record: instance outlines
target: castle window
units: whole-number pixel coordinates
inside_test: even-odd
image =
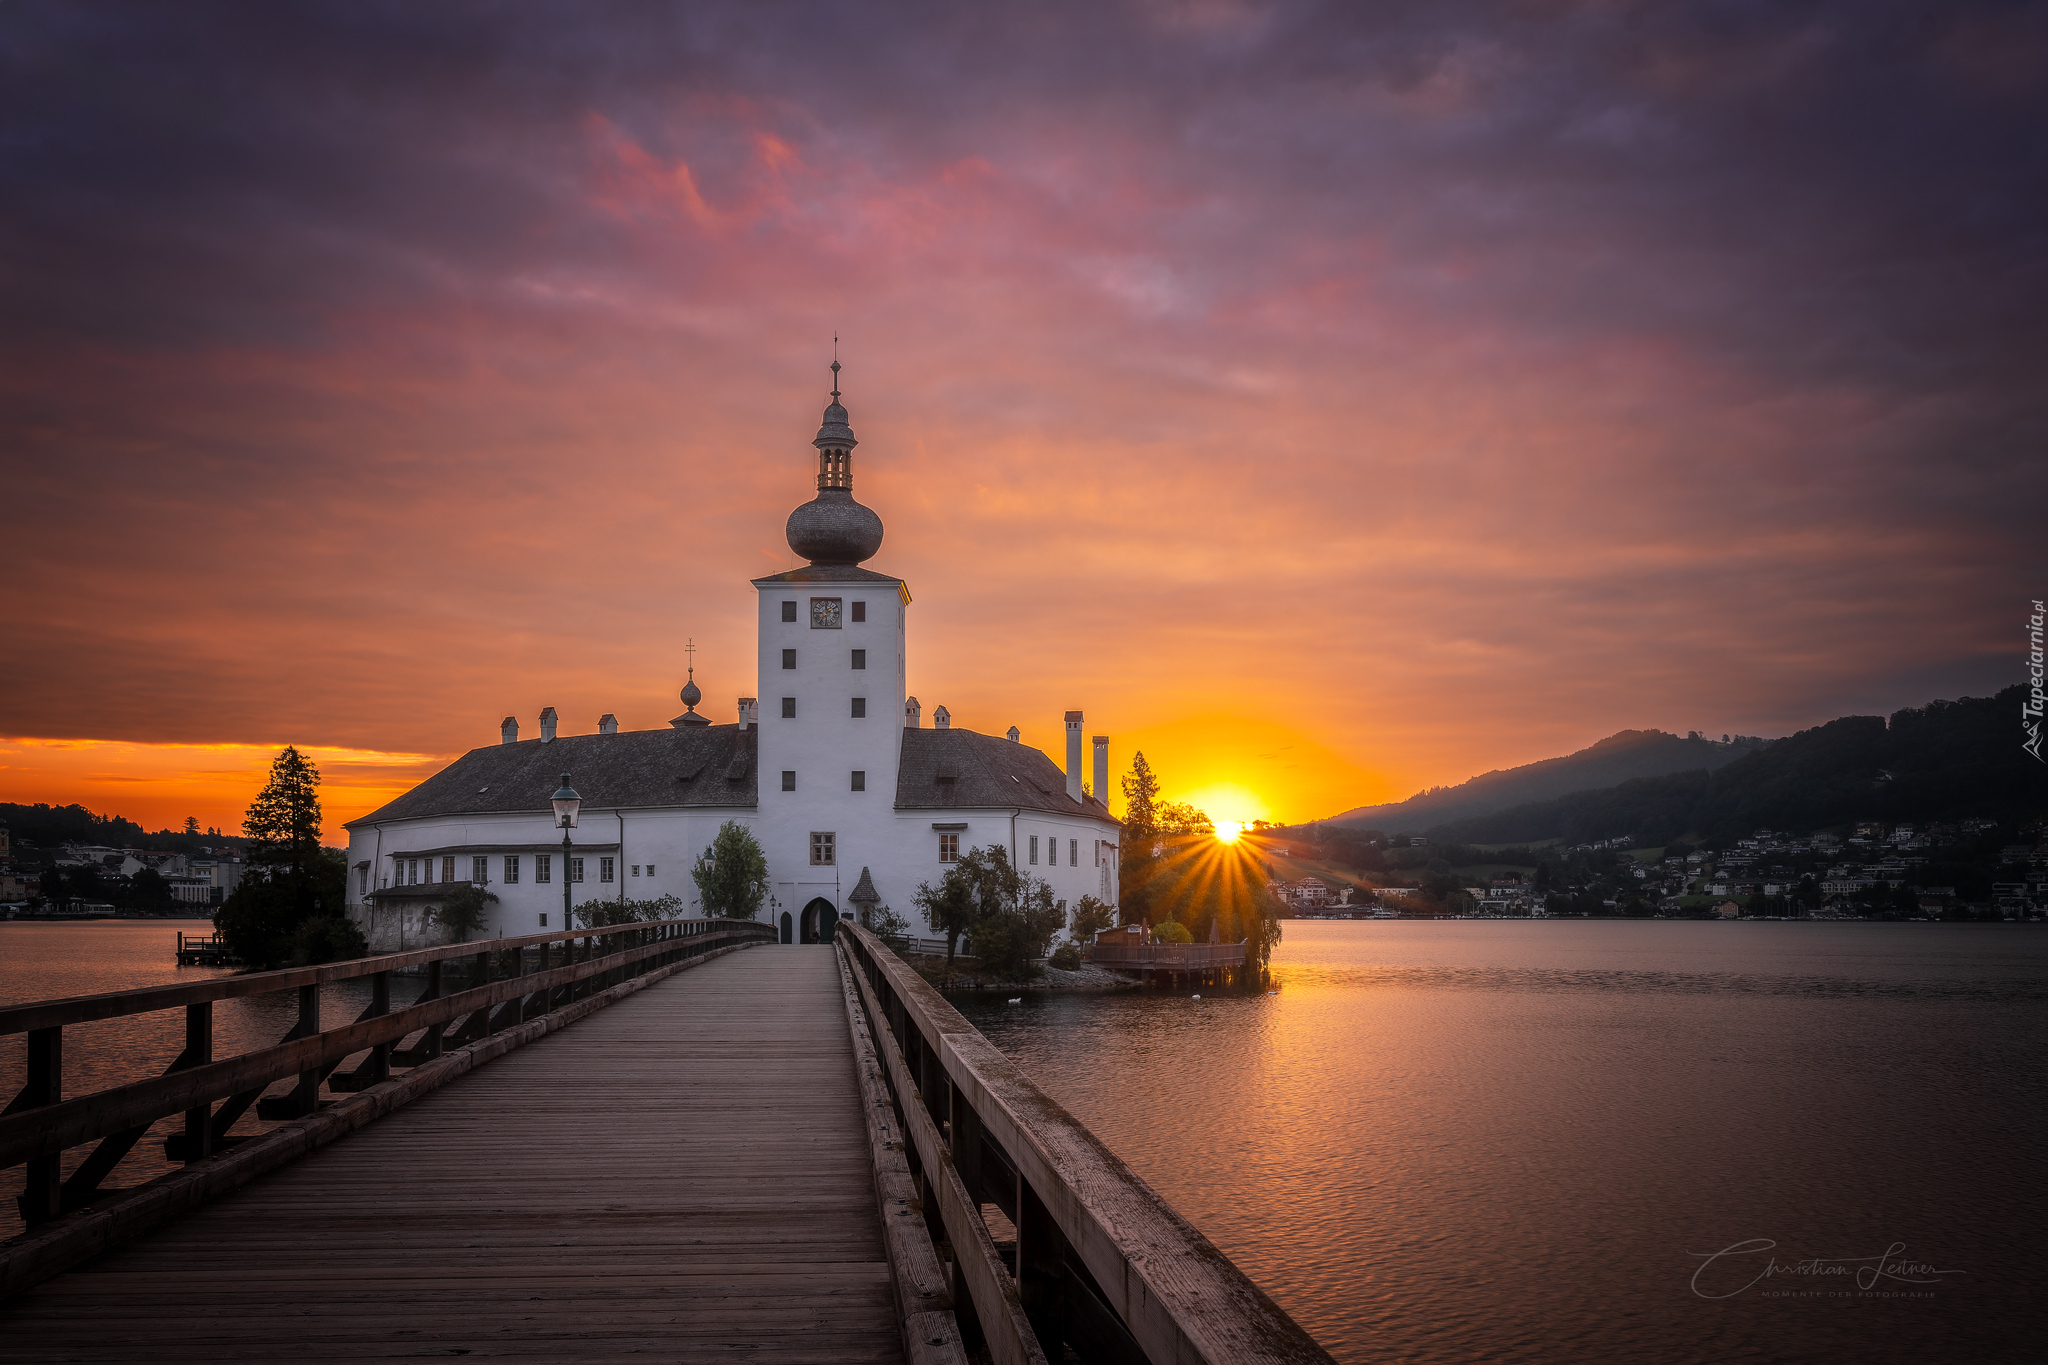
[[[794,770],[782,770],[781,775],[781,791],[794,791],[796,787],[796,774]]]
[[[851,718],[866,718],[866,699],[862,697],[851,698]]]
[[[827,866],[834,865],[836,861],[836,835],[831,832],[813,832],[810,837],[811,866]]]
[[[841,629],[841,598],[810,598],[811,610],[811,629]]]
[[[1036,866],[1039,862],[1039,836],[1034,835],[1029,838],[1029,863]]]
[[[452,856],[445,856],[442,861],[441,882],[446,883],[452,883],[455,879],[455,867],[456,859]]]
[[[862,600],[856,600],[850,604],[851,608],[851,620],[856,623],[864,623],[866,619],[866,603]]]
[[[1078,839],[1070,839],[1069,844],[1069,867],[1078,867]]]
[[[655,873],[655,865],[649,863],[646,867],[646,874],[651,878]]]
[[[520,858],[515,855],[508,855],[504,857],[503,868],[503,881],[508,884],[517,884],[520,879]]]
[[[641,874],[641,869],[640,865],[631,865],[631,875],[638,878]]]
[[[939,861],[946,863],[957,861],[959,854],[959,834],[940,834],[939,839]]]
[[[418,884],[420,880],[420,865],[418,860],[413,859],[407,861],[407,874],[408,884]]]
[[[601,857],[600,862],[600,882],[609,883],[615,881],[615,860],[610,857]]]
[[[866,772],[862,770],[852,770],[851,775],[851,790],[855,792],[865,792]]]
[[[796,666],[796,650],[792,648],[786,648],[781,651],[781,665],[784,670],[794,670]]]
[[[569,879],[570,883],[580,883],[584,881],[584,857],[570,857],[568,861]]]
[[[867,665],[866,660],[866,650],[862,649],[851,650],[851,667],[856,670],[865,670]]]
[[[551,883],[552,861],[552,855],[540,854],[535,856],[535,872],[534,879],[536,883]]]
[[[781,603],[781,621],[788,623],[794,623],[797,619],[797,603],[793,600],[786,600]]]
[[[781,701],[781,718],[796,718],[796,699],[792,697],[783,697]]]
[[[474,856],[472,860],[471,882],[475,884],[482,885],[488,883],[488,856]]]

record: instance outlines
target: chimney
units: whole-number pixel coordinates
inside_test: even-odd
[[[756,698],[743,697],[738,700],[739,726],[743,731],[756,728],[758,724],[758,704]]]
[[[556,737],[558,720],[555,708],[550,706],[543,709],[539,717],[541,730],[540,738],[543,743],[553,742]]]
[[[1064,715],[1067,742],[1066,749],[1066,788],[1069,799],[1078,803],[1082,801],[1082,741],[1083,713],[1078,710],[1069,710]]]
[[[950,714],[947,708],[942,703],[934,710],[934,728],[941,730],[950,729]]]
[[[501,723],[501,743],[509,745],[517,742],[519,726],[516,717],[508,715]]]
[[[1006,738],[1013,743],[1021,743],[1021,734],[1019,728],[1013,725],[1006,732]]]
[[[905,716],[905,728],[920,728],[921,720],[921,704],[915,696],[909,696],[906,701],[904,710]]]
[[[615,735],[618,731],[618,722],[614,713],[607,713],[600,717],[598,724],[598,734],[603,735]]]
[[[1109,737],[1105,735],[1092,736],[1094,795],[1107,812],[1107,788],[1109,777],[1109,757],[1108,753]]]

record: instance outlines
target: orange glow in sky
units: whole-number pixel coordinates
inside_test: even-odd
[[[1110,738],[1117,777],[1143,749],[1164,790],[1223,821],[1305,821],[1581,748],[1626,727],[1767,735],[2009,684],[2038,533],[2029,477],[2045,310],[2014,293],[2036,255],[2037,213],[1957,179],[2028,122],[1980,88],[1967,26],[1901,48],[1912,75],[1873,83],[1857,55],[1759,10],[1754,49],[1594,7],[1565,25],[1464,10],[1129,5],[1038,14],[980,6],[940,33],[828,7],[799,23],[744,11],[694,24],[565,10],[475,17],[444,44],[363,15],[326,40],[180,23],[174,9],[51,29],[9,96],[24,156],[7,163],[11,269],[0,278],[0,477],[9,513],[0,800],[81,803],[146,823],[236,827],[275,749],[294,742],[322,764],[329,829],[551,705],[569,733],[665,726],[691,658],[714,721],[756,695],[753,577],[791,567],[784,520],[810,494],[835,334],[856,449],[854,492],[887,526],[872,568],[910,583],[908,690],[969,729],[1023,737],[1063,762],[1063,711]],[[133,98],[80,101],[67,73],[98,70]],[[1912,129],[1872,157],[1880,121]]]

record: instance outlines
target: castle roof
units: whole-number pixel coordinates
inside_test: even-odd
[[[476,748],[405,794],[368,815],[345,823],[349,826],[428,816],[544,812],[565,770],[588,808],[757,805],[755,762],[758,732],[729,725],[557,737],[551,742],[532,740]]]
[[[1098,797],[1088,796],[1078,803],[1067,796],[1065,773],[1039,750],[998,737],[959,728],[937,729],[904,729],[896,802],[897,809],[948,809],[972,807],[1013,807],[1089,817],[1113,826],[1118,824]]]

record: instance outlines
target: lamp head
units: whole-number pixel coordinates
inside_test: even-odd
[[[563,773],[561,785],[551,798],[556,827],[566,829],[576,827],[582,799],[570,785],[569,774]]]

